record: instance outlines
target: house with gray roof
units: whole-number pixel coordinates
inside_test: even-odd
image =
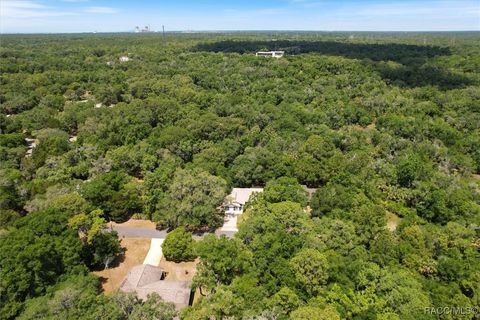
[[[144,300],[150,293],[157,293],[164,301],[173,303],[178,310],[189,305],[193,298],[193,294],[189,282],[165,280],[165,273],[162,268],[147,264],[132,267],[120,286],[120,290],[126,292],[135,292],[140,299]]]

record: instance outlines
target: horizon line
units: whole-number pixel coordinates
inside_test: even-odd
[[[354,32],[359,33],[364,33],[368,32],[373,33],[448,33],[471,32],[480,32],[480,29],[452,30],[322,30],[300,29],[297,30],[293,29],[232,29],[197,29],[187,29],[183,30],[175,30],[163,31],[166,33],[221,33],[244,32],[303,32],[342,33]],[[125,34],[137,34],[141,35],[148,34],[161,34],[164,32],[162,31],[137,32],[129,30],[123,31],[81,31],[69,32],[70,31],[51,32],[0,32],[0,35],[44,35],[67,34],[114,34],[118,33]]]

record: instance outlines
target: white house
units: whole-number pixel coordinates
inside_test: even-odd
[[[122,56],[119,58],[120,62],[127,62],[131,59],[127,56]]]
[[[233,188],[229,196],[227,196],[224,202],[223,208],[226,215],[238,215],[243,214],[243,209],[245,204],[250,198],[253,194],[259,192],[263,192],[263,188]]]
[[[284,51],[260,51],[256,53],[256,56],[269,57],[280,58],[284,56]]]
[[[229,196],[226,197],[222,206],[225,215],[224,218],[224,223],[222,227],[215,232],[219,235],[223,234],[231,236],[238,231],[237,224],[237,219],[243,212],[245,203],[248,201],[253,194],[259,192],[263,192],[263,188],[233,188],[233,189]]]

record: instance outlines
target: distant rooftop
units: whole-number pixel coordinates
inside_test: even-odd
[[[285,52],[283,51],[260,51],[256,53],[256,56],[271,57],[279,58],[283,56]]]

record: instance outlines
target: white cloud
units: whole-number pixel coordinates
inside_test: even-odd
[[[54,8],[48,7],[39,3],[34,1],[12,0],[0,0],[0,16],[3,18],[27,18],[46,17],[61,16],[72,15],[72,12],[62,11],[58,11]]]
[[[118,10],[116,8],[108,7],[92,6],[85,9],[84,12],[88,13],[101,14],[113,14],[118,12]]]

